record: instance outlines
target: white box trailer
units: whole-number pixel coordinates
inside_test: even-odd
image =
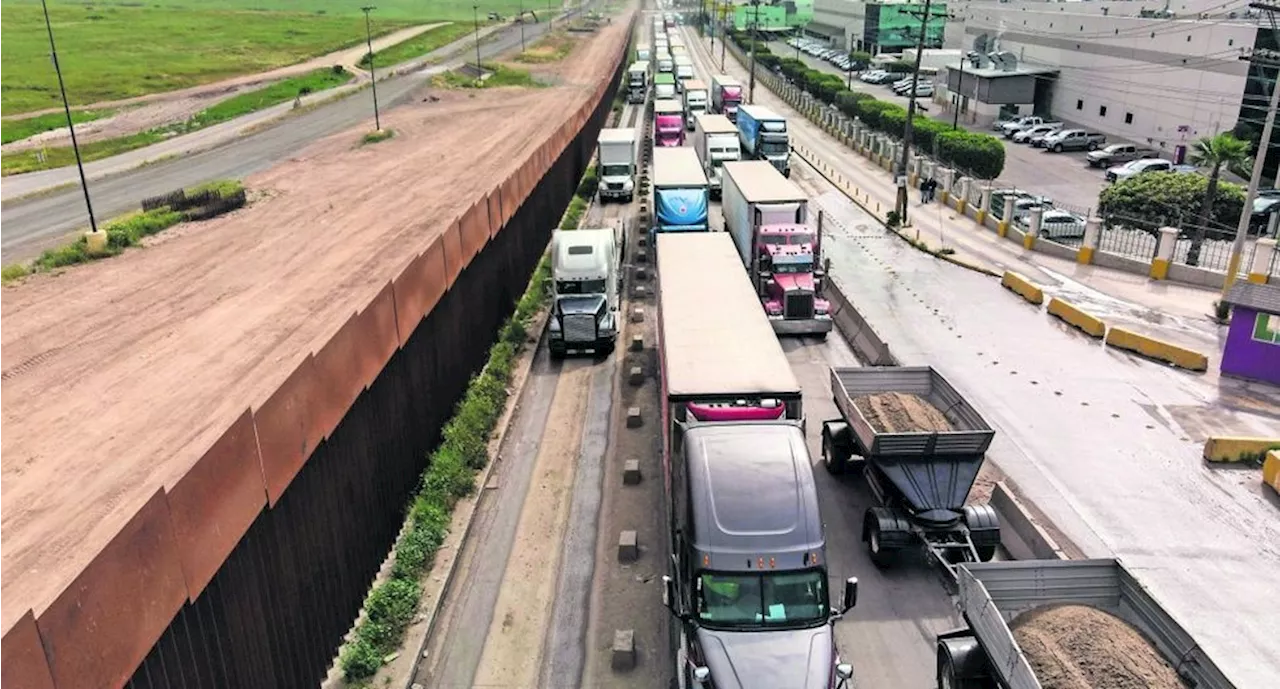
[[[703,114],[696,118],[693,146],[708,179],[711,198],[719,200],[722,194],[722,167],[724,163],[739,160],[741,156],[740,146],[736,126],[723,115]]]
[[[636,168],[636,148],[637,134],[635,129],[609,128],[601,130],[598,140],[597,175],[599,180],[598,193],[602,202],[607,199],[620,200],[627,203],[633,200]]]

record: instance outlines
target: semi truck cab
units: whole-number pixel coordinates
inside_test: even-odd
[[[694,130],[696,119],[708,111],[708,91],[704,82],[694,79],[685,82],[682,94],[685,114],[686,128],[690,131]]]
[[[607,354],[613,350],[618,332],[621,248],[624,244],[615,229],[556,230],[552,239],[554,301],[548,327],[548,344],[551,355],[558,358],[572,351],[593,351],[599,354]]]
[[[643,103],[646,99],[648,88],[648,72],[649,68],[647,62],[637,61],[630,66],[628,70],[627,90],[629,103],[636,104]]]
[[[742,99],[742,84],[735,78],[722,75],[713,78],[712,87],[712,105],[715,112],[727,116],[731,122],[735,122]]]
[[[675,529],[674,576],[664,576],[664,603],[679,621],[687,658],[679,659],[685,686],[722,689],[844,686],[852,674],[851,666],[840,662],[831,625],[856,604],[857,579],[845,580],[842,601],[832,607],[823,529],[801,421],[783,419],[784,406],[777,401],[762,400],[750,405],[687,405],[685,422],[679,423],[673,437],[672,470]]]
[[[654,137],[656,146],[663,147],[677,147],[684,145],[685,133],[685,127],[683,119],[683,106],[677,101],[672,99],[656,100],[654,106]]]
[[[829,320],[829,302],[819,297],[821,287],[820,280],[821,269],[815,263],[815,255],[811,245],[766,244],[764,248],[767,261],[761,260],[762,298],[765,309],[771,321],[804,320]],[[762,234],[773,229],[767,226],[761,228]]]

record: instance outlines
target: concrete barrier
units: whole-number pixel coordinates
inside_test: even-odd
[[[1042,289],[1029,281],[1026,277],[1018,273],[1011,271],[1005,271],[1001,281],[1002,286],[1018,294],[1030,303],[1037,305],[1043,304],[1044,298]]]
[[[1108,346],[1124,349],[1186,369],[1194,371],[1205,371],[1207,367],[1207,358],[1205,354],[1122,328],[1113,326],[1108,330],[1105,341]]]
[[[1263,465],[1263,482],[1273,490],[1280,494],[1280,450],[1273,450],[1268,453]]]
[[[999,517],[1001,528],[1001,544],[1016,559],[1034,559],[1065,560],[1069,558],[1061,546],[1042,528],[1036,523],[1029,510],[1014,494],[1002,480],[995,484],[989,503]]]
[[[843,293],[837,282],[829,277],[825,282],[824,294],[830,303],[832,318],[837,329],[862,360],[872,366],[898,366],[898,362],[890,350],[888,344],[880,338]]]
[[[1280,438],[1214,436],[1206,440],[1203,451],[1203,459],[1208,462],[1219,463],[1256,462],[1262,461],[1265,456],[1280,451]]]
[[[1072,304],[1054,296],[1049,302],[1047,310],[1049,314],[1058,318],[1091,336],[1097,338],[1103,338],[1105,334],[1106,324],[1100,319],[1084,311]]]

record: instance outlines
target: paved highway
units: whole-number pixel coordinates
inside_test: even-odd
[[[278,163],[312,141],[348,129],[372,117],[369,95],[363,91],[321,106],[214,149],[140,168],[112,177],[89,181],[95,214],[100,222],[137,208],[143,198],[221,178],[242,178]],[[45,249],[55,246],[89,224],[79,184],[61,191],[4,206],[0,248],[3,264],[33,258]],[[379,106],[388,109],[411,100],[419,94],[431,76],[464,63],[466,53],[451,62],[378,82]],[[520,26],[513,25],[496,33],[480,47],[483,56],[490,57],[520,46]],[[541,35],[551,26],[547,22],[525,26],[526,42]]]
[[[1106,348],[1055,323],[999,287],[994,280],[925,255],[886,233],[877,222],[838,192],[828,190],[815,199],[833,221],[826,250],[833,261],[833,276],[902,362],[937,366],[970,398],[998,433],[989,457],[1088,556],[1118,555],[1175,617],[1190,630],[1241,689],[1275,686],[1275,668],[1280,666],[1280,618],[1256,602],[1280,597],[1280,521],[1255,477],[1206,468],[1192,439],[1215,422],[1274,429],[1280,421],[1280,403],[1262,387],[1233,385],[1179,371]],[[854,154],[835,144],[761,86],[755,99],[788,117],[795,141],[824,155],[838,169],[852,164]],[[729,72],[745,78],[745,70],[730,60]]]

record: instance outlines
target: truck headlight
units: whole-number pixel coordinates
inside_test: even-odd
[[[624,181],[623,186],[624,191],[628,192],[632,191],[634,187],[633,179],[629,178]]]

